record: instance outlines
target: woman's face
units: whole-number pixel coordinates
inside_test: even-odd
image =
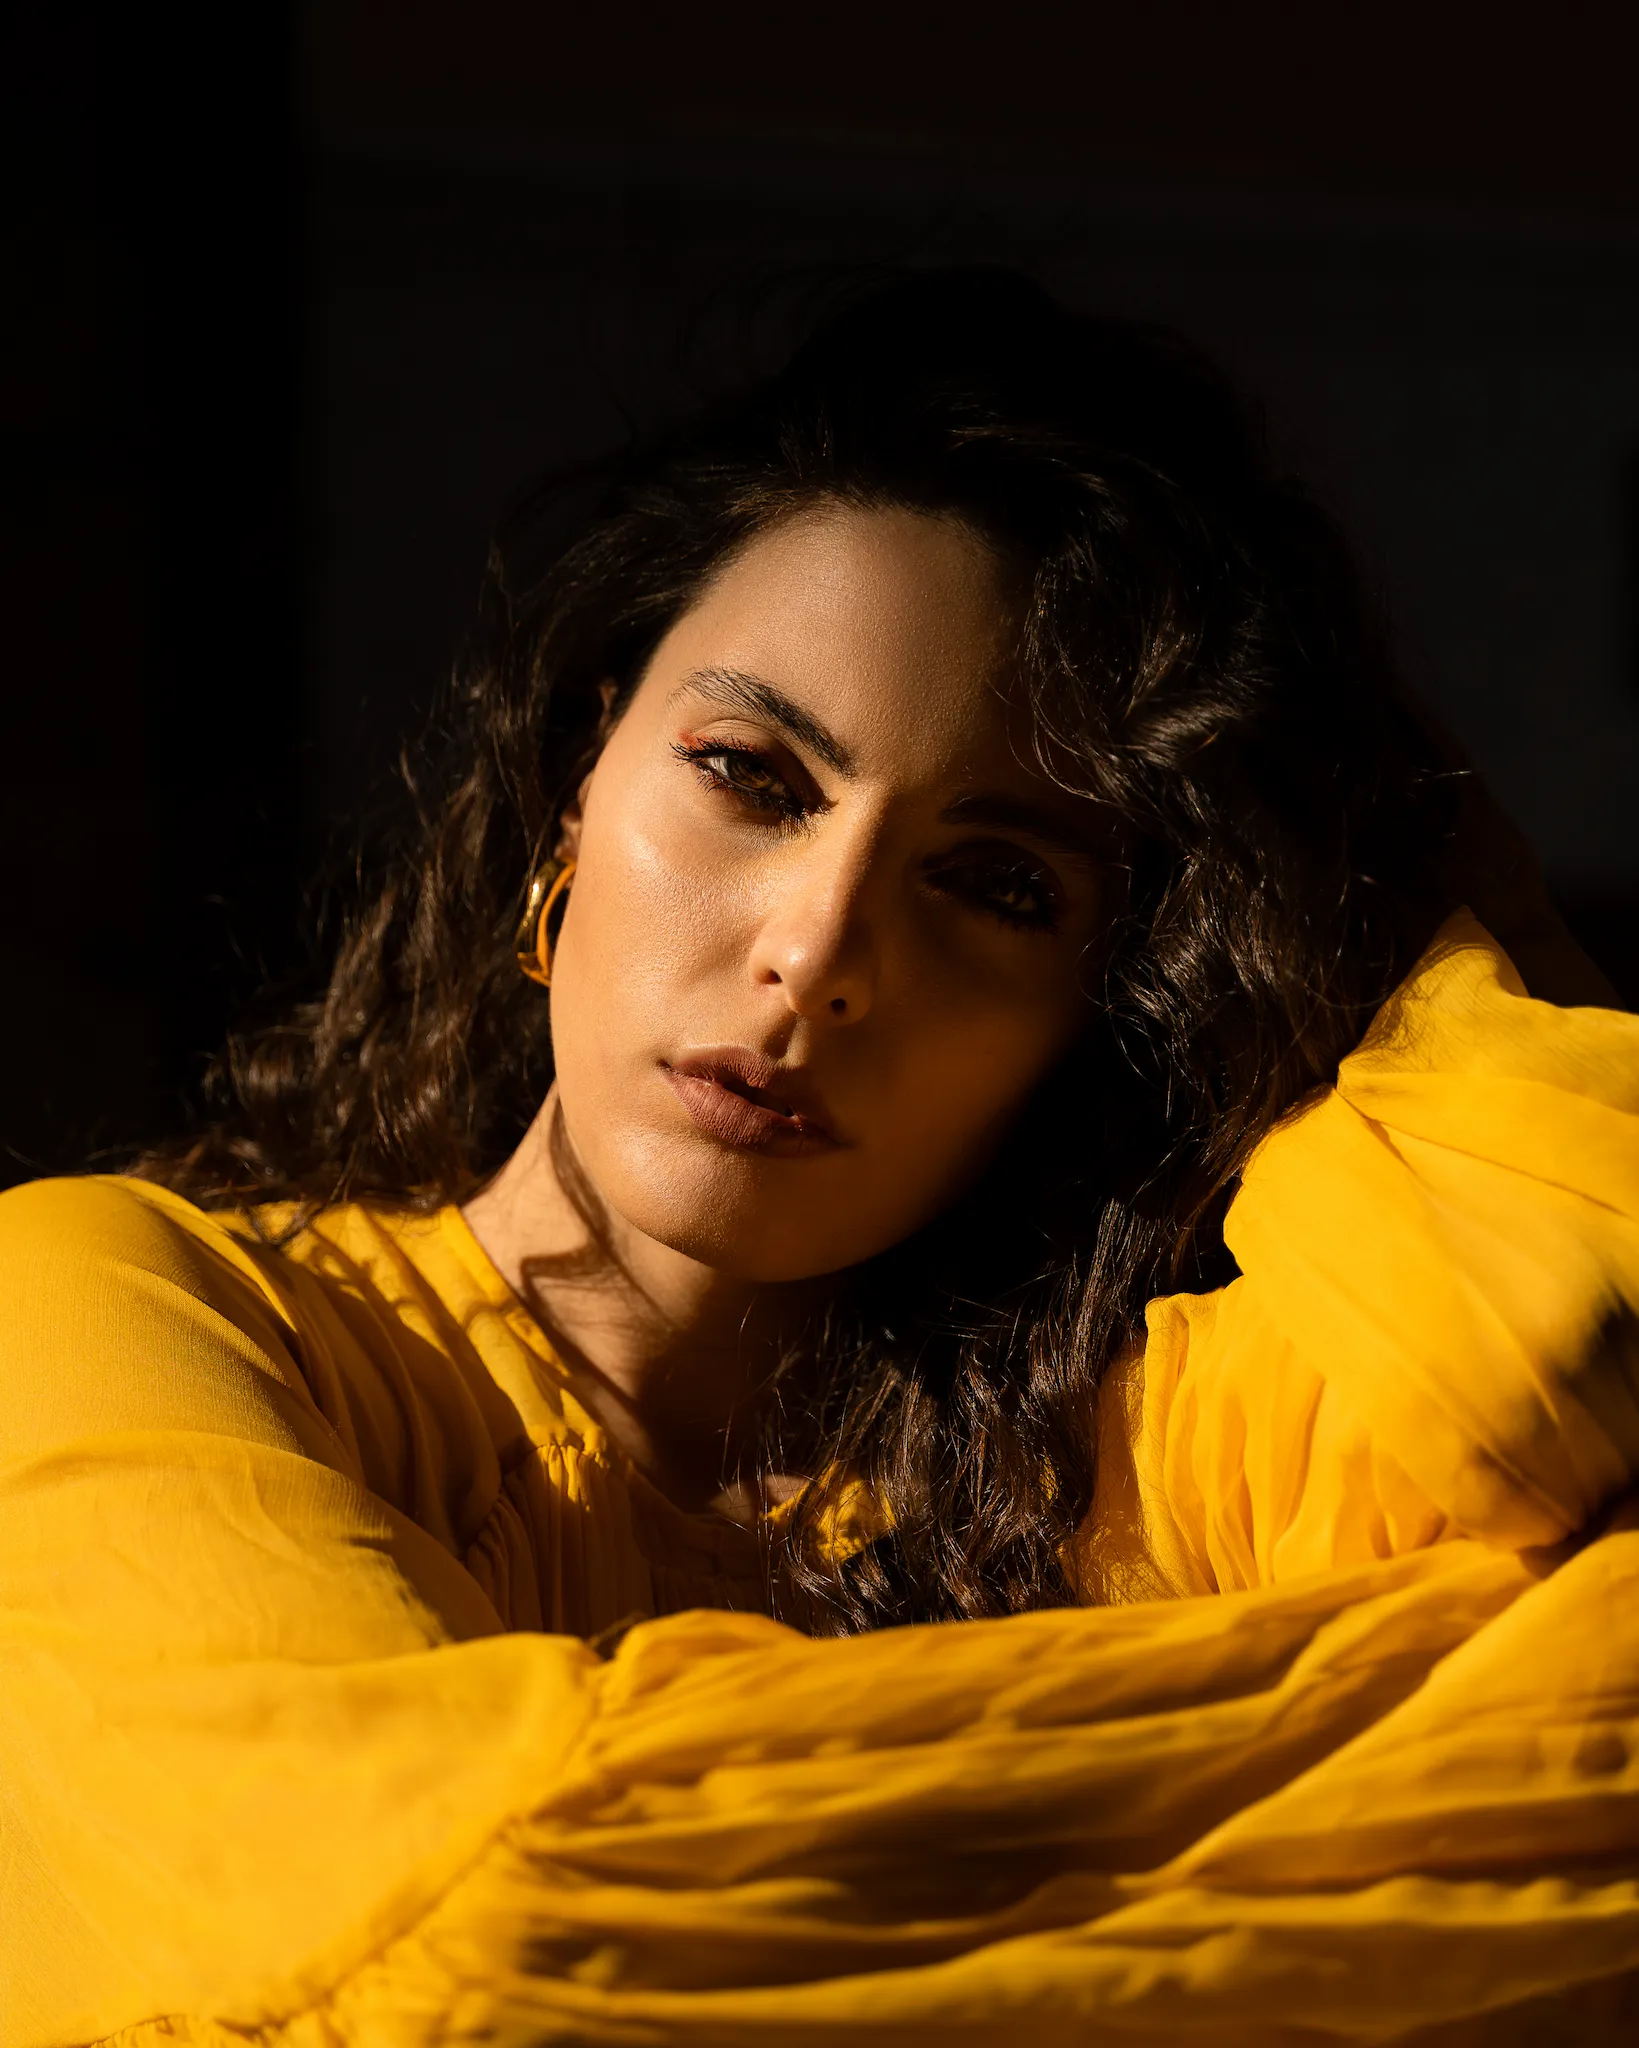
[[[985,1165],[1034,1088],[1088,1020],[1084,960],[1102,928],[1103,868],[1092,807],[1057,791],[1035,768],[1004,692],[1011,621],[999,565],[957,521],[900,510],[836,508],[798,516],[755,539],[726,566],[664,639],[585,785],[568,831],[579,861],[555,953],[550,1009],[561,1112],[577,1158],[604,1204],[647,1237],[746,1281],[794,1281],[850,1266],[902,1240],[951,1203]]]

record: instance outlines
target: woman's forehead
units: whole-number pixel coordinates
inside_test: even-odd
[[[664,639],[647,678],[675,709],[692,702],[757,719],[781,702],[821,729],[858,770],[881,770],[894,762],[955,770],[956,757],[976,752],[1030,755],[1028,718],[1013,680],[1016,618],[1000,565],[989,547],[956,519],[897,508],[830,507],[791,518],[751,541],[727,564]]]

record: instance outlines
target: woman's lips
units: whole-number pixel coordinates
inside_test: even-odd
[[[704,1134],[731,1148],[788,1157],[836,1149],[839,1142],[816,1112],[817,1101],[803,1080],[742,1048],[726,1048],[661,1063],[663,1075],[696,1125]]]

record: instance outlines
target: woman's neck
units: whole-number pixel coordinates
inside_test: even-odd
[[[761,1403],[790,1335],[809,1305],[810,1289],[761,1286],[730,1276],[644,1236],[604,1207],[579,1170],[553,1091],[509,1162],[462,1210],[481,1247],[542,1325],[576,1381],[577,1396],[630,1459],[681,1507],[716,1509],[746,1520],[795,1482],[762,1482],[749,1468],[760,1431]]]

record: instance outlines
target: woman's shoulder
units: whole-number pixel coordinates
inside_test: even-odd
[[[232,1316],[274,1317],[294,1338],[337,1317],[362,1336],[356,1309],[366,1302],[375,1317],[369,1333],[380,1345],[402,1321],[447,1338],[471,1320],[484,1297],[499,1309],[511,1303],[510,1293],[495,1275],[486,1293],[481,1265],[464,1258],[449,1212],[420,1213],[387,1205],[347,1202],[312,1212],[291,1201],[208,1209],[170,1188],[134,1176],[88,1175],[37,1180],[0,1192],[0,1318],[14,1325],[22,1313],[114,1316],[131,1303],[172,1287]]]
[[[259,1317],[281,1314],[276,1293],[253,1249],[254,1234],[243,1212],[205,1210],[173,1190],[129,1175],[89,1175],[40,1179],[0,1192],[0,1327],[12,1330],[30,1314],[79,1322],[89,1315],[115,1319],[134,1297],[151,1297],[156,1287],[172,1287],[225,1307],[254,1306]]]
[[[114,1433],[182,1429],[265,1436],[311,1454],[334,1456],[335,1434],[317,1413],[301,1369],[300,1316],[234,1218],[206,1211],[172,1191],[123,1175],[36,1180],[0,1194],[0,1457],[23,1456]]]
[[[500,1482],[496,1456],[522,1435],[514,1406],[496,1388],[468,1331],[477,1319],[473,1297],[439,1262],[440,1222],[350,1204],[307,1218],[291,1207],[207,1210],[166,1188],[133,1177],[91,1176],[33,1182],[0,1195],[0,1460],[55,1450],[100,1438],[169,1432],[255,1438],[331,1465],[454,1541],[488,1510]]]
[[[25,1248],[41,1255],[53,1246],[71,1243],[81,1251],[110,1253],[177,1243],[182,1237],[205,1243],[226,1229],[226,1217],[203,1209],[167,1187],[129,1175],[93,1174],[35,1179],[0,1191],[0,1255],[14,1257]]]
[[[477,1245],[455,1207],[418,1211],[407,1204],[351,1202],[308,1213],[291,1202],[208,1210],[164,1186],[127,1176],[86,1176],[30,1182],[0,1195],[0,1357],[11,1363],[24,1351],[54,1373],[106,1373],[110,1360],[131,1362],[136,1346],[154,1360],[192,1356],[204,1348],[231,1353],[312,1396],[346,1436],[391,1445],[417,1430],[412,1411],[445,1435],[492,1437],[501,1450],[526,1434],[571,1435],[584,1419],[561,1385],[562,1369],[543,1333]]]

